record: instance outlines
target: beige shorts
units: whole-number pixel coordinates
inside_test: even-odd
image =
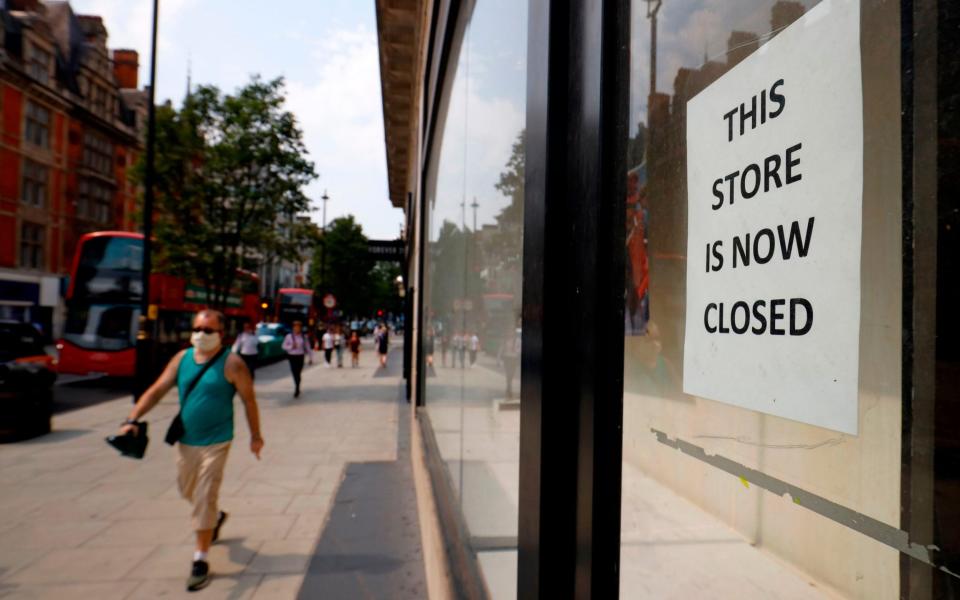
[[[181,443],[177,444],[179,450],[177,462],[179,491],[183,497],[193,505],[192,522],[194,530],[201,531],[213,529],[216,525],[218,514],[218,496],[231,441],[205,446],[192,446]]]

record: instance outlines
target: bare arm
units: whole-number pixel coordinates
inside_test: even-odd
[[[178,370],[182,358],[185,352],[181,350],[171,359],[158,379],[141,395],[128,416],[128,420],[137,421],[154,407],[176,383]],[[136,428],[131,425],[124,425],[121,429],[121,435]]]
[[[263,441],[260,429],[259,412],[252,378],[246,365],[239,356],[232,354],[227,357],[225,368],[225,377],[236,389],[242,400],[251,436],[251,450],[259,459],[260,452],[263,446]]]

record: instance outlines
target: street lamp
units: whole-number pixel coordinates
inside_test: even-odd
[[[136,377],[134,387],[134,402],[149,386],[154,375],[155,343],[153,332],[156,315],[150,315],[150,276],[152,268],[152,237],[155,163],[155,151],[156,125],[155,102],[157,44],[158,0],[153,0],[153,12],[151,46],[150,81],[148,96],[147,129],[144,181],[142,283],[142,293],[136,349]]]
[[[325,286],[326,235],[326,228],[327,224],[326,215],[326,209],[329,198],[326,189],[321,198],[323,202],[322,220],[323,220],[322,228],[323,238],[322,236],[321,259],[320,286],[322,291],[326,291]]]

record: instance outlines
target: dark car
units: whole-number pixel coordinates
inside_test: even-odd
[[[53,368],[53,358],[46,354],[42,335],[31,325],[17,322],[0,321],[0,442],[16,441],[49,433],[51,429],[52,403],[52,389],[56,376]]]
[[[257,328],[256,333],[259,342],[258,351],[259,360],[265,362],[271,361],[285,356],[285,352],[282,348],[282,344],[285,337],[291,331],[289,327],[283,324],[277,323],[260,323]]]

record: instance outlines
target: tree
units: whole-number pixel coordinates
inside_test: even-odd
[[[394,312],[399,312],[402,308],[395,281],[400,272],[399,264],[387,262],[379,262],[368,258],[367,251],[368,239],[352,214],[336,219],[329,224],[325,240],[321,239],[315,249],[311,264],[309,285],[319,294],[331,293],[337,298],[338,308],[349,316],[371,316],[378,309]],[[320,273],[324,262],[326,266],[325,271]],[[325,262],[323,256],[324,250],[326,255]]]
[[[513,293],[519,302],[520,278],[522,268],[524,191],[525,179],[525,130],[521,130],[512,148],[511,154],[495,188],[511,201],[496,217],[497,226],[494,232],[487,237],[483,252],[488,272],[499,281],[498,291]]]
[[[370,297],[372,312],[379,309],[396,314],[400,313],[403,308],[403,302],[399,296],[396,279],[402,273],[399,264],[394,262],[381,261],[375,263],[369,274],[372,289]]]
[[[265,81],[256,76],[233,95],[223,94],[215,86],[202,86],[188,95],[180,111],[168,106],[158,107],[155,192],[158,210],[155,219],[159,269],[203,283],[208,305],[225,307],[238,268],[255,269],[265,260],[280,259],[299,262],[312,231],[297,217],[310,207],[302,188],[317,176],[313,164],[304,158],[306,151],[301,131],[293,114],[284,110],[285,94],[283,78]],[[134,174],[142,181],[142,164]]]
[[[349,314],[368,314],[370,310],[372,288],[369,274],[374,264],[367,257],[367,238],[353,216],[348,215],[334,220],[329,224],[326,234],[316,247],[311,265],[310,285],[320,293],[331,292],[337,297],[339,308]],[[321,268],[325,261],[325,272],[321,273]],[[325,260],[322,255],[326,252]]]

